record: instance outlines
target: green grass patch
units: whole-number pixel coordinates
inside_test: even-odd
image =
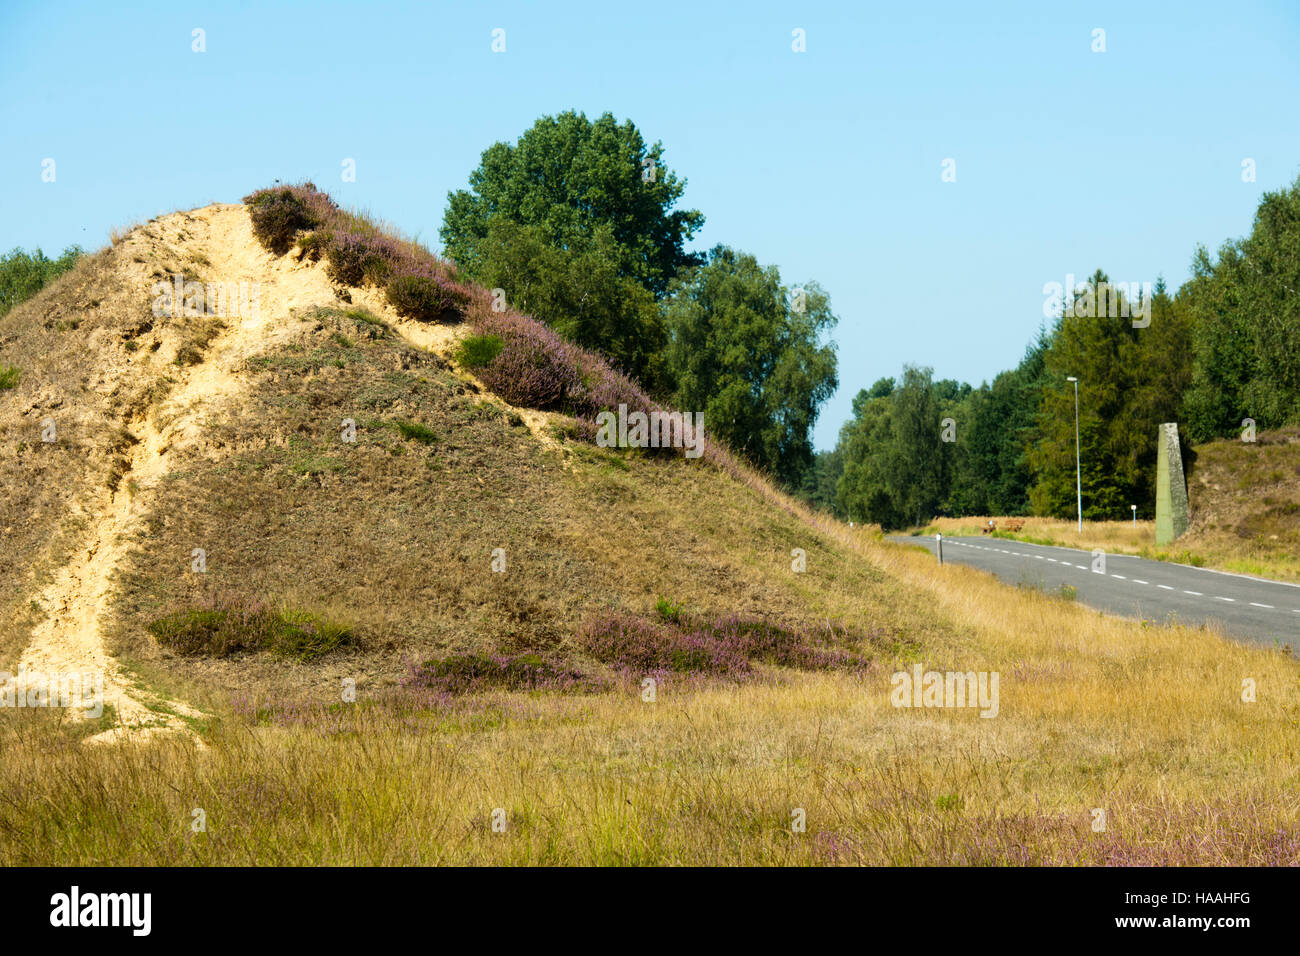
[[[665,597],[658,597],[655,606],[655,613],[661,620],[676,623],[683,618],[685,610],[682,605]]]
[[[152,622],[147,628],[161,645],[187,656],[225,657],[235,653],[267,650],[278,656],[306,662],[315,660],[337,649],[355,644],[355,636],[350,626],[321,618],[309,612],[292,609],[276,611],[259,602],[237,602],[225,600],[205,606],[174,612]]]
[[[12,389],[18,385],[21,379],[21,371],[17,366],[11,365],[0,365],[0,390]]]
[[[472,335],[465,338],[457,348],[455,356],[457,362],[463,367],[472,369],[486,366],[494,360],[503,348],[504,342],[500,336],[490,335]]]
[[[359,307],[353,307],[344,310],[343,313],[347,318],[359,323],[375,327],[382,330],[387,330],[387,324],[381,319],[365,308]]]
[[[401,420],[392,422],[393,427],[407,440],[412,440],[427,444],[432,444],[436,441],[438,436],[434,430],[423,424]]]
[[[342,472],[347,469],[347,463],[326,455],[310,455],[296,462],[291,469],[294,473],[302,475],[317,475]]]

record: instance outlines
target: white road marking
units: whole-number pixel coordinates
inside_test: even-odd
[[[1202,592],[1198,592],[1184,589],[1184,593],[1196,596],[1203,596]]]
[[[1229,602],[1235,603],[1235,599],[1229,598],[1230,597],[1215,596],[1215,599],[1224,601]]]
[[[1143,580],[1137,579],[1133,579],[1133,583],[1136,583],[1142,585],[1148,585],[1148,582]]]
[[[1155,585],[1159,588],[1167,590],[1176,590],[1172,587],[1167,585],[1160,584]]]
[[[1269,609],[1274,609],[1274,606],[1255,602],[1248,602],[1253,606]]]
[[[1116,574],[1111,574],[1112,577],[1124,580],[1126,580],[1125,576]]]

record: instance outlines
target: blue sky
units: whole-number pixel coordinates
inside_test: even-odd
[[[1248,230],[1259,196],[1300,176],[1300,5],[1294,2],[1066,3],[537,3],[66,4],[5,1],[0,12],[0,247],[102,246],[111,228],[178,208],[232,200],[274,180],[310,178],[345,204],[362,207],[436,247],[447,192],[464,185],[482,150],[496,140],[513,140],[539,116],[571,109],[632,119],[688,184],[684,204],[707,215],[697,247],[725,242],[779,266],[789,285],[815,278],[829,291],[839,324],[840,390],[821,412],[815,445],[830,448],[858,390],[912,362],[976,384],[1015,364],[1043,320],[1043,284],[1103,267],[1116,281],[1184,281],[1196,244],[1217,245]],[[343,159],[356,160],[356,183],[341,182]],[[491,31],[506,30],[506,52],[493,54]],[[206,31],[206,53],[191,52],[194,28]],[[793,29],[806,31],[806,53],[791,51]],[[956,183],[940,179],[946,158],[956,161]],[[1255,160],[1257,181],[1241,181],[1245,158]],[[54,183],[40,179],[45,158],[56,160]],[[1105,30],[1105,53],[1092,52],[1095,28]]]

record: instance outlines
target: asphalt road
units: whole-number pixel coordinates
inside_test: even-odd
[[[1281,642],[1300,652],[1300,586],[1223,572],[1118,554],[1105,554],[1105,572],[1094,570],[1093,552],[1037,545],[1001,538],[943,537],[944,562],[961,562],[990,572],[1007,583],[1053,591],[1066,584],[1076,589],[1076,600],[1107,612],[1164,623],[1198,624],[1216,622],[1228,635],[1268,646]],[[936,547],[935,536],[894,536],[890,540],[927,547],[933,553]]]

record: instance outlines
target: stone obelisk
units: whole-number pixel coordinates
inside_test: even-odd
[[[1189,510],[1186,484],[1182,464],[1177,423],[1165,423],[1159,426],[1156,501],[1156,546],[1166,546],[1187,531],[1189,523]]]

